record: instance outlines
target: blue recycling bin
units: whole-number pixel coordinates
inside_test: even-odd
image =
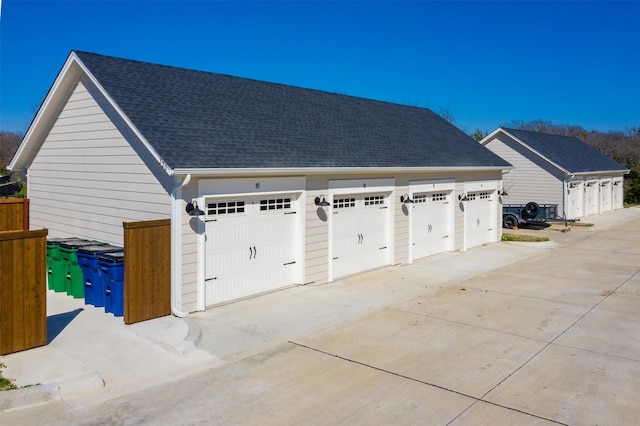
[[[64,263],[65,286],[66,294],[72,296],[75,298],[84,298],[84,286],[83,273],[78,263],[77,254],[78,249],[82,247],[100,245],[106,245],[106,243],[102,243],[98,241],[94,241],[78,239],[61,242],[59,245],[61,256]]]
[[[119,317],[123,316],[124,312],[124,252],[115,252],[113,253],[105,253],[98,256],[98,263],[102,279],[102,283],[104,287],[104,308],[106,313],[113,313],[114,316]]]
[[[84,281],[84,294],[85,304],[92,305],[98,307],[104,307],[104,288],[102,276],[100,268],[98,264],[98,256],[107,253],[119,252],[123,251],[122,247],[107,245],[95,245],[91,246],[85,246],[78,248],[76,254],[78,264],[82,270]]]

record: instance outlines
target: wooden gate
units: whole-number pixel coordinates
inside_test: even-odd
[[[8,354],[48,344],[47,337],[46,292],[47,288],[46,241],[47,229],[31,231],[0,232],[0,355]]]
[[[5,231],[29,231],[29,199],[23,198],[9,198],[7,199],[0,199],[0,232]]]
[[[124,223],[124,323],[130,324],[171,314],[171,219]]]

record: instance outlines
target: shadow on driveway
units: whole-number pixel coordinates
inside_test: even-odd
[[[85,309],[79,308],[72,311],[67,312],[50,316],[47,317],[47,344],[50,344],[75,317]]]

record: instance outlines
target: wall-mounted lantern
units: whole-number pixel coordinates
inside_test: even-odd
[[[320,196],[315,198],[314,202],[316,206],[325,207],[331,206],[329,205],[331,204],[327,201],[326,200],[324,195],[323,195]]]
[[[415,202],[410,198],[408,194],[403,194],[405,195],[400,196],[400,202],[404,204],[411,204]]]
[[[201,210],[198,206],[197,201],[193,200],[193,201],[187,204],[185,209],[187,213],[191,216],[200,216],[205,215],[205,212]]]

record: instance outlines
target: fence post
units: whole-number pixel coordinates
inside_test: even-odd
[[[0,354],[3,355],[45,345],[47,341],[46,305],[47,276],[46,255],[46,241],[47,229],[41,230],[0,232]]]
[[[28,198],[24,198],[23,201],[23,230],[25,231],[29,231],[30,227],[29,218],[29,211],[30,213],[29,204],[30,202]]]
[[[136,222],[123,222],[124,234],[124,323],[130,324],[171,314],[171,219]]]

